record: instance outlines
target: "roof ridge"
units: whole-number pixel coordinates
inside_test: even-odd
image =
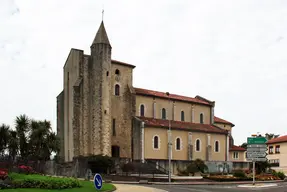
[[[136,87],[134,87],[135,90],[137,94],[148,95],[156,97],[165,98],[169,98],[173,100],[176,100],[194,103],[198,103],[206,105],[211,105],[209,102],[198,99],[198,98],[187,96],[171,93],[169,93],[169,97],[165,92],[155,90],[147,89]]]

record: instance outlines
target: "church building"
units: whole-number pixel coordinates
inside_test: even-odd
[[[199,158],[210,164],[221,162],[229,162],[230,140],[233,124],[218,117],[214,116],[215,103],[200,96],[190,97],[133,87],[133,75],[134,65],[118,61],[112,59],[112,48],[103,21],[90,47],[90,55],[79,49],[71,49],[64,67],[63,90],[57,97],[57,130],[61,143],[61,147],[59,155],[65,162],[73,161],[73,157],[82,156],[97,155],[99,154],[141,161],[152,161],[165,168],[170,154],[173,164],[178,164]],[[173,165],[174,173],[177,166]]]

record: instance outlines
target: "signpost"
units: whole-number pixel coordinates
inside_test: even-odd
[[[102,178],[100,174],[96,173],[94,177],[94,185],[97,190],[101,190],[102,186]]]
[[[267,145],[265,144],[267,141],[268,140],[264,137],[248,137],[247,140],[247,155],[246,157],[248,161],[252,161],[253,163],[253,185],[255,185],[255,162],[263,162],[267,161],[266,157],[267,153],[266,154],[267,149]]]

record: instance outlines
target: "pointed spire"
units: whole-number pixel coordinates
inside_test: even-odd
[[[92,44],[99,44],[101,43],[110,45],[110,43],[105,29],[103,21],[102,21],[97,33],[94,39]]]

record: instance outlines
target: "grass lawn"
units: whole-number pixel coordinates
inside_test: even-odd
[[[82,186],[81,188],[63,189],[62,190],[52,189],[25,189],[21,188],[13,189],[0,189],[0,192],[80,192],[94,192],[99,191],[95,189],[93,182],[89,181],[80,181],[80,182]],[[109,191],[115,189],[115,187],[111,184],[103,184],[103,186],[101,190],[100,191]]]

